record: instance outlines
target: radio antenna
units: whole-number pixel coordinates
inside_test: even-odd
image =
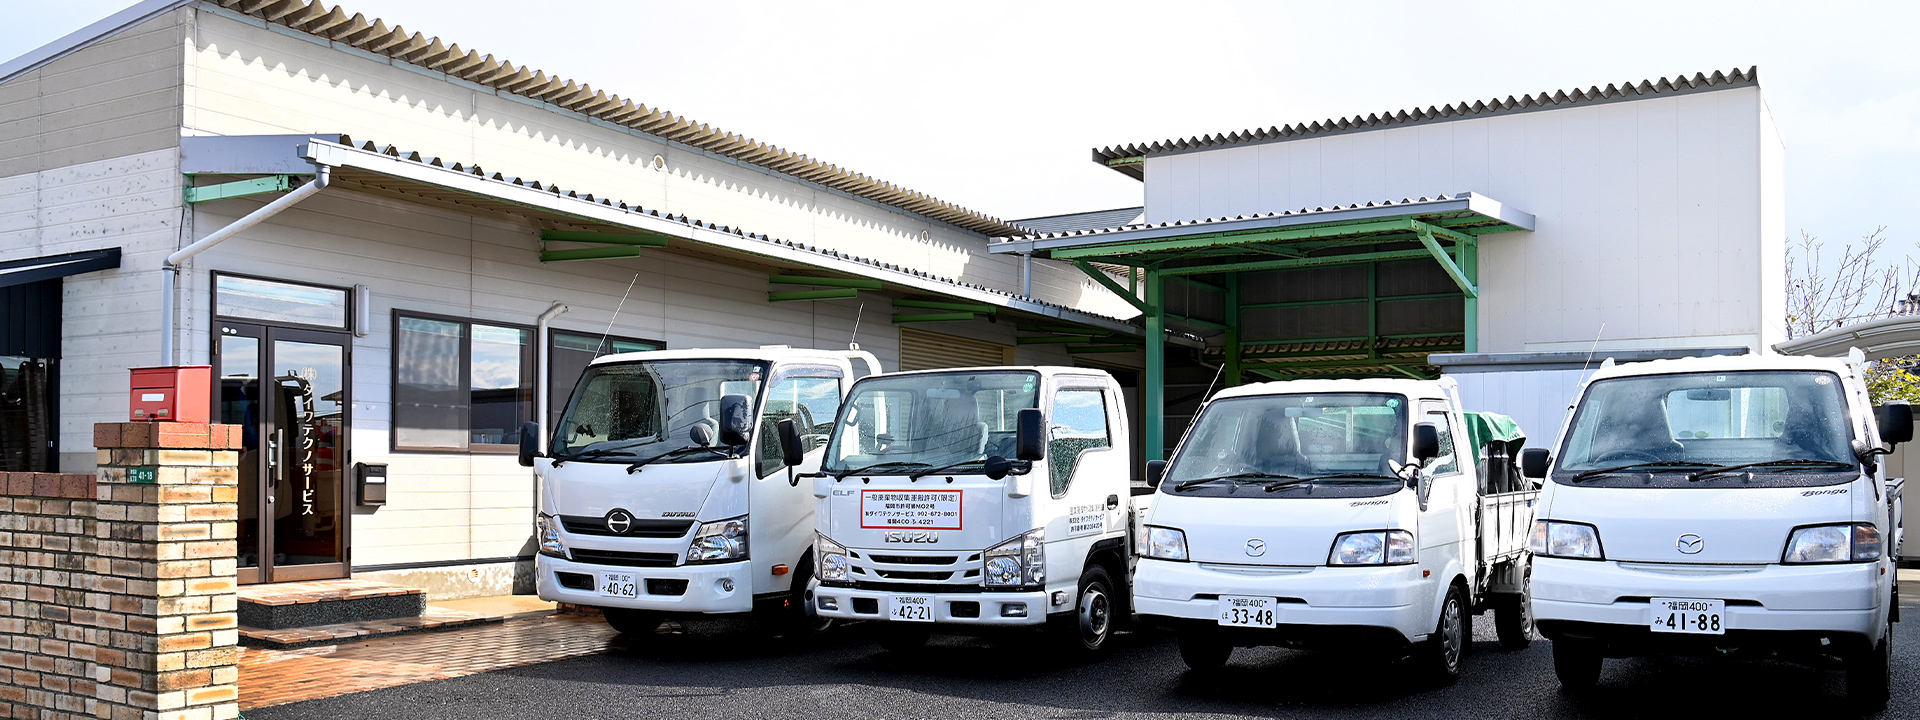
[[[1603,321],[1587,356],[1581,371],[1582,375],[1581,382],[1584,383],[1586,379],[1586,372],[1591,363],[1591,359],[1597,350],[1597,345],[1604,333],[1605,322]]]
[[[595,353],[596,357],[602,354],[605,349],[610,332],[633,288],[637,283],[639,273],[636,272],[611,317],[596,349]]]
[[[855,340],[863,313],[864,307],[864,301],[858,307],[856,314],[856,318],[848,343],[849,350],[859,350],[860,348]]]

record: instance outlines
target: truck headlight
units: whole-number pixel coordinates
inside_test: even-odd
[[[1803,527],[1792,530],[1781,562],[1788,564],[1850,562],[1865,562],[1879,560],[1883,554],[1882,538],[1878,528],[1870,524],[1843,524]]]
[[[539,513],[536,520],[538,550],[538,554],[565,560],[570,559],[567,549],[558,532],[558,518],[544,513]]]
[[[816,566],[819,580],[824,583],[849,583],[850,564],[845,547],[822,535],[816,534]]]
[[[1536,556],[1591,560],[1604,560],[1604,555],[1596,528],[1590,524],[1545,520],[1538,520],[1535,524],[1529,540],[1529,548]]]
[[[749,549],[748,520],[746,515],[701,525],[694,535],[687,553],[687,564],[698,564],[735,561],[749,559]]]
[[[1147,556],[1152,558],[1184,562],[1188,560],[1188,551],[1184,532],[1178,529],[1152,526],[1146,526],[1146,534]]]
[[[984,554],[984,585],[992,587],[1007,587],[1045,584],[1044,527],[1016,536],[989,549]]]
[[[1411,532],[1400,530],[1383,530],[1343,533],[1336,537],[1328,561],[1328,565],[1387,565],[1410,564],[1416,560]]]

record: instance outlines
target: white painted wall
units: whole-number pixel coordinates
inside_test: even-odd
[[[1481,244],[1480,352],[1588,350],[1599,336],[1601,350],[1745,345],[1760,353],[1783,338],[1784,205],[1780,141],[1757,86],[1691,94],[1443,122],[1146,158],[1146,219],[1155,223],[1464,192],[1481,193],[1537,216],[1537,231],[1488,236]]]
[[[1566,369],[1505,372],[1482,372],[1448,373],[1458,383],[1463,408],[1470,411],[1499,413],[1513,418],[1527,436],[1527,447],[1554,447],[1584,379],[1592,370]]]

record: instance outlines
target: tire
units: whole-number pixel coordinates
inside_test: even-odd
[[[1553,656],[1555,673],[1563,689],[1570,693],[1584,693],[1592,690],[1597,686],[1604,662],[1604,658],[1597,648],[1576,641],[1562,640],[1553,642]]]
[[[1117,603],[1113,595],[1113,584],[1107,571],[1099,565],[1092,565],[1084,571],[1078,582],[1077,600],[1073,611],[1049,620],[1049,631],[1056,636],[1058,644],[1071,654],[1084,657],[1098,655],[1105,649],[1112,634]]]
[[[1885,709],[1890,697],[1890,672],[1892,629],[1890,622],[1885,637],[1870,649],[1848,658],[1844,665],[1847,703],[1855,712],[1865,714],[1875,713]]]
[[[1183,631],[1178,634],[1178,643],[1181,658],[1190,669],[1197,671],[1208,671],[1220,669],[1228,662],[1234,649],[1231,645],[1209,633],[1192,631]]]
[[[930,638],[931,632],[927,630],[896,627],[884,627],[881,631],[877,639],[882,648],[889,652],[905,655],[915,653],[923,649]],[[906,623],[891,623],[897,625]]]
[[[822,634],[834,626],[834,618],[820,617],[809,588],[813,579],[813,565],[810,554],[797,564],[790,591],[789,605],[783,610],[781,633],[790,636],[808,636]]]
[[[651,637],[660,626],[664,619],[661,613],[623,608],[605,607],[602,610],[606,622],[620,634],[633,638]]]
[[[1420,653],[1427,674],[1439,685],[1451,685],[1459,680],[1464,659],[1471,641],[1472,633],[1472,616],[1466,609],[1464,593],[1457,584],[1449,587],[1433,634]]]
[[[1530,578],[1523,578],[1522,591],[1518,596],[1502,597],[1500,602],[1495,606],[1495,628],[1500,645],[1504,650],[1513,651],[1525,649],[1530,646],[1534,630],[1534,625],[1531,607]]]

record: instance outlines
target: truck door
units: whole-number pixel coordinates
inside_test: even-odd
[[[1077,564],[1098,538],[1124,529],[1128,487],[1128,458],[1123,448],[1116,448],[1114,429],[1124,427],[1117,416],[1120,406],[1109,385],[1097,378],[1060,377],[1048,419],[1047,490],[1059,509],[1054,515],[1063,519],[1057,530],[1049,522],[1048,539],[1072,539],[1063,558]]]
[[[1440,454],[1427,464],[1426,471],[1430,485],[1427,509],[1420,516],[1419,527],[1422,565],[1435,570],[1443,570],[1449,561],[1458,560],[1462,571],[1470,575],[1476,571],[1472,560],[1463,556],[1470,548],[1473,530],[1470,512],[1475,493],[1469,489],[1477,485],[1477,479],[1465,472],[1470,465],[1457,441],[1459,435],[1448,402],[1423,399],[1419,421],[1433,423],[1439,431]]]
[[[844,388],[841,368],[823,365],[778,367],[768,388],[754,442],[751,532],[756,568],[784,564],[797,571],[810,546],[814,530],[815,505],[810,481],[793,484],[788,479],[817,471],[824,454],[824,448],[842,400]],[[777,432],[778,421],[791,418],[798,426],[806,453],[802,464],[790,469],[784,464]],[[756,573],[755,593],[786,591],[796,576],[792,573],[777,576],[765,571]]]

